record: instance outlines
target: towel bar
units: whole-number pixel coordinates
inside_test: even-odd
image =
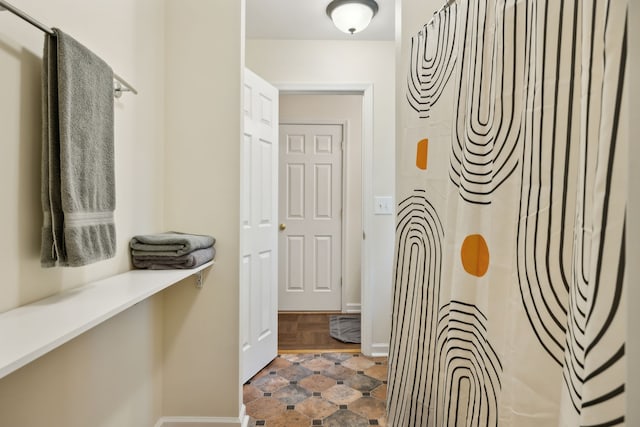
[[[4,0],[0,0],[0,11],[6,10],[26,21],[42,31],[51,35],[55,35],[54,31],[50,28]],[[137,90],[125,80],[116,74],[114,72],[114,97],[120,98],[123,92],[131,92],[135,94],[138,94]]]

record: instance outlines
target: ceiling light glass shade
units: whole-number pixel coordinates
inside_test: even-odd
[[[327,7],[326,13],[331,19],[337,28],[346,33],[353,34],[364,30],[369,24],[371,20],[378,10],[378,4],[373,0],[333,0]]]

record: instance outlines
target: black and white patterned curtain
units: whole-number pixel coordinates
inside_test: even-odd
[[[408,56],[402,128],[405,134],[397,149],[397,230],[388,393],[389,424],[395,427],[439,426],[602,426],[625,425],[625,233],[627,154],[625,74],[627,62],[627,0],[460,0],[436,14],[413,38],[402,42]]]

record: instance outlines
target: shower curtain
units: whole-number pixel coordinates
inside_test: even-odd
[[[397,221],[388,392],[389,425],[396,427],[433,426],[608,426],[625,424],[625,232],[627,152],[625,81],[627,42],[627,2],[623,0],[460,0],[434,15],[410,40],[404,40],[406,79],[400,125],[404,133],[397,150]]]

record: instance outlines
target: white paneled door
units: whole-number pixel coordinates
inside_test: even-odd
[[[315,310],[320,311],[341,310],[342,232],[342,180],[343,126],[334,124],[281,124],[279,142],[280,155],[279,174],[279,280],[278,305],[280,310]]]
[[[242,368],[242,382],[245,382],[277,356],[277,312],[278,308],[277,265],[278,152],[278,90],[249,70],[245,69],[244,88],[244,130],[241,154],[241,242],[240,273]]]

